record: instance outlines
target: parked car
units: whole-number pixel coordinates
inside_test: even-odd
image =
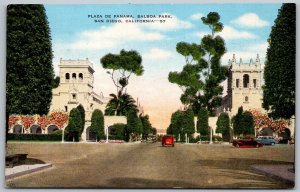
[[[162,142],[162,146],[172,145],[170,146],[174,147],[174,137],[173,136],[165,135],[164,137],[163,135]]]
[[[265,145],[275,145],[277,143],[275,139],[271,136],[260,136],[255,140]]]
[[[252,139],[241,139],[233,140],[233,146],[234,146],[238,148],[240,147],[245,148],[254,147],[258,148],[263,146],[263,144],[259,142],[254,139],[250,138]]]

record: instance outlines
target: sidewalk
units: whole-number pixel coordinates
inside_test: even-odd
[[[294,173],[290,171],[289,170],[293,169],[293,165],[289,164],[291,165],[254,165],[250,166],[251,169],[256,172],[260,174],[262,174],[275,179],[280,180],[288,184],[295,184],[295,173]]]
[[[38,171],[48,168],[52,167],[52,164],[35,164],[33,165],[23,165],[15,166],[12,168],[5,168],[5,179],[11,179],[20,176],[24,175]]]

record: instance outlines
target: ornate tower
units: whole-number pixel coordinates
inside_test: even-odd
[[[258,53],[255,62],[251,59],[249,63],[243,63],[242,59],[237,63],[235,56],[233,53],[233,57],[231,61],[229,59],[229,73],[227,90],[228,94],[226,97],[226,101],[223,105],[225,109],[229,109],[232,113],[232,114],[236,114],[240,106],[243,106],[243,109],[246,110],[252,108],[263,110],[262,107],[262,90],[261,86],[262,82],[262,77],[261,79],[262,71],[259,57]]]
[[[94,72],[93,65],[88,59],[84,60],[66,60],[60,59],[59,70],[60,83],[58,87],[52,91],[53,96],[50,110],[62,110],[67,112],[71,111],[71,109],[76,107],[80,104],[84,107],[86,115],[86,119],[90,119],[91,114],[94,109],[103,107],[101,99],[102,97],[93,92],[93,88],[94,78],[93,74]]]

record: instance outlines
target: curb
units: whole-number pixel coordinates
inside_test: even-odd
[[[250,166],[251,170],[252,170],[257,173],[260,174],[267,176],[274,179],[279,180],[287,184],[293,185],[294,187],[295,183],[295,180],[275,174],[268,171],[264,170],[260,168],[262,166],[260,165],[252,165]],[[288,171],[287,169],[286,171]]]
[[[12,179],[16,177],[22,176],[28,174],[42,170],[52,167],[52,164],[46,164],[43,166],[38,167],[31,169],[27,170],[18,172],[17,173],[13,173],[8,175],[5,175],[5,179]]]

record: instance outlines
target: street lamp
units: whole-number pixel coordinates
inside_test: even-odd
[[[108,143],[108,136],[109,132],[108,129],[108,125],[105,129],[106,135],[106,142],[104,143]]]
[[[212,141],[212,134],[213,130],[210,126],[210,140],[209,144],[210,144],[214,143]]]
[[[64,143],[64,133],[66,126],[62,128],[62,143]]]

